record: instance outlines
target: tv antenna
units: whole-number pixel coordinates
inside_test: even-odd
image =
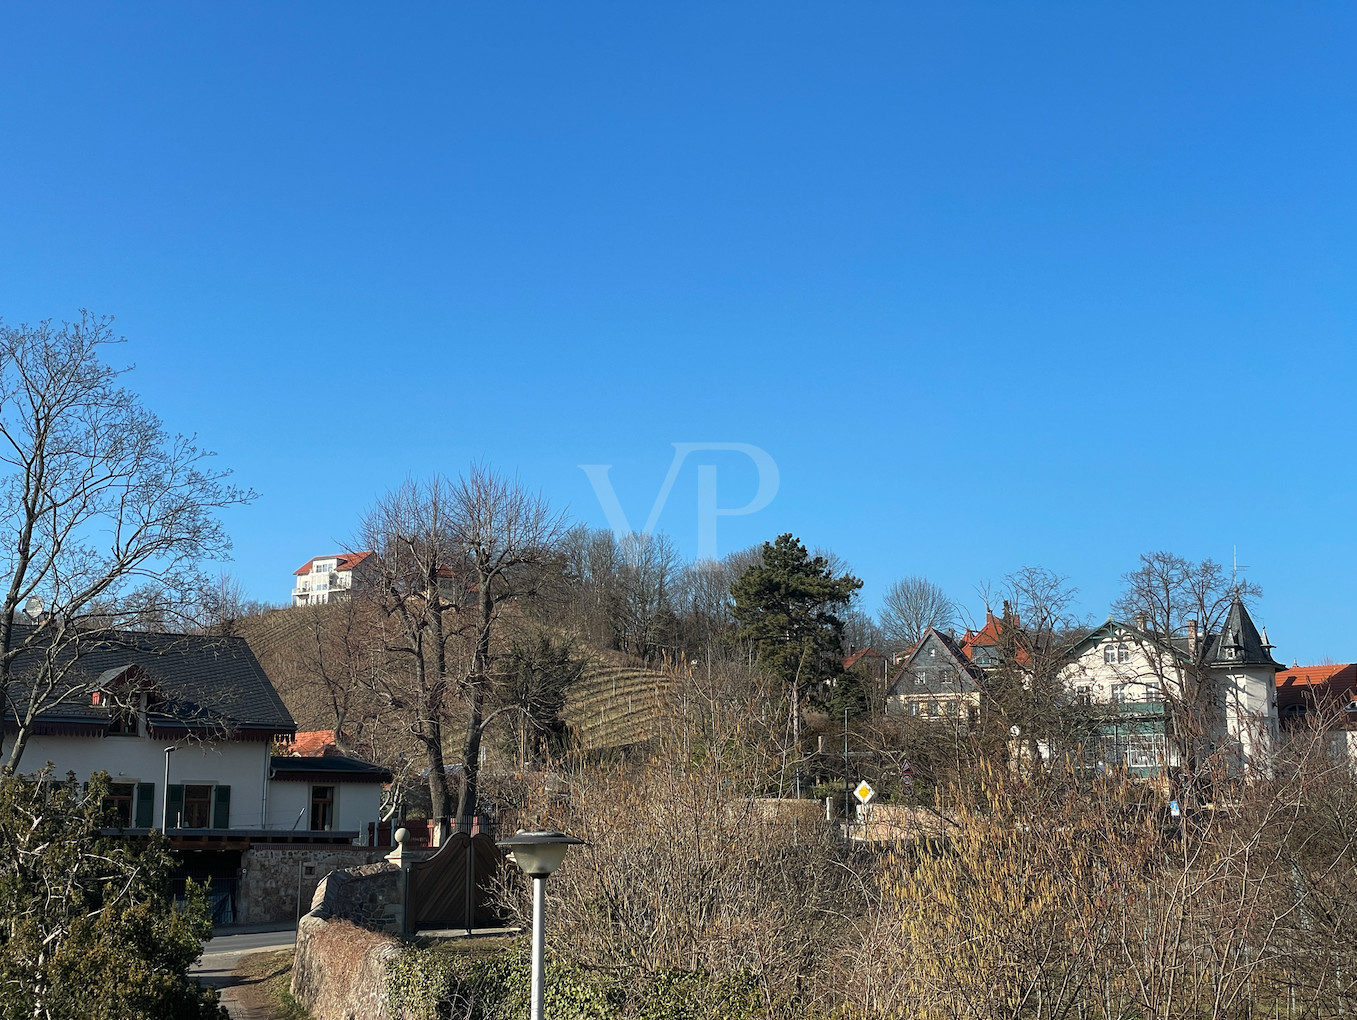
[[[1232,587],[1237,595],[1239,587],[1237,578],[1240,571],[1246,571],[1250,567],[1247,565],[1241,565],[1238,561],[1237,543],[1233,548]]]

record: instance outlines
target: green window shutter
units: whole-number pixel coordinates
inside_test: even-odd
[[[177,828],[179,824],[179,816],[183,813],[184,791],[182,784],[171,784],[168,788],[168,801],[163,829]]]
[[[150,828],[154,823],[155,784],[150,782],[138,783],[136,793],[135,816],[135,827],[142,828]]]
[[[221,829],[229,828],[230,792],[230,785],[218,785],[215,789],[215,802],[213,816],[213,827]]]

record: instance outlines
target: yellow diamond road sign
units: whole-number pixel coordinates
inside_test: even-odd
[[[866,781],[862,781],[854,790],[854,794],[858,801],[864,805],[870,802],[874,795],[874,790]]]

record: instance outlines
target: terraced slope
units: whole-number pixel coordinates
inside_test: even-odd
[[[580,747],[587,750],[603,750],[637,744],[658,736],[673,717],[675,699],[679,691],[679,681],[663,672],[631,666],[619,666],[596,660],[570,689],[561,717],[571,728]]]
[[[256,657],[261,659],[280,647],[293,644],[310,635],[313,624],[313,614],[319,612],[324,619],[337,607],[320,606],[309,609],[295,610],[290,608],[272,610],[261,614],[249,616],[236,621],[236,632],[246,639]]]

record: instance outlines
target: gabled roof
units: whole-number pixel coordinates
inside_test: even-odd
[[[40,715],[35,733],[93,734],[107,730],[111,712],[107,704],[93,704],[88,688],[125,689],[130,682],[149,695],[148,719],[152,736],[174,737],[190,731],[227,735],[233,739],[267,740],[292,736],[297,726],[243,638],[196,635],[119,632],[80,642],[78,654],[67,653],[68,666],[86,682],[80,699],[61,703]],[[40,645],[17,657],[13,674],[20,678],[42,653]],[[15,624],[16,644],[33,631],[31,625]],[[23,706],[22,682],[12,685],[10,695]],[[13,709],[6,705],[5,729],[15,728]]]
[[[1009,603],[1005,600],[1003,617],[995,617],[987,605],[985,622],[979,630],[973,631],[968,628],[963,634],[960,644],[960,650],[969,659],[974,660],[976,649],[998,647],[1004,639],[1008,628],[1012,626],[1015,650],[1014,658],[1020,664],[1030,661],[1030,650],[1029,645],[1022,631],[1018,616],[1010,612]]]
[[[1246,665],[1261,665],[1280,670],[1285,668],[1269,654],[1272,647],[1259,632],[1242,602],[1236,597],[1232,603],[1221,632],[1203,635],[1202,659],[1203,665],[1223,667]],[[1116,620],[1110,615],[1106,621],[1070,647],[1066,654],[1075,658],[1087,647],[1115,634],[1124,633],[1145,644],[1152,644],[1185,663],[1193,659],[1188,638],[1180,635],[1169,638]]]
[[[352,570],[358,564],[373,554],[371,550],[349,553],[340,553],[328,555],[316,556],[309,560],[301,567],[294,571],[294,575],[303,575],[311,572],[314,564],[318,560],[334,559],[336,563],[335,571],[339,572]]]
[[[866,647],[853,652],[843,660],[842,668],[846,671],[851,669],[865,658],[885,659],[888,657],[884,653],[870,647]]]
[[[911,671],[911,666],[929,644],[931,638],[939,642],[960,672],[970,678],[974,683],[979,684],[983,680],[984,672],[968,658],[960,645],[945,633],[930,626],[891,679],[890,688],[894,688],[902,676]]]

